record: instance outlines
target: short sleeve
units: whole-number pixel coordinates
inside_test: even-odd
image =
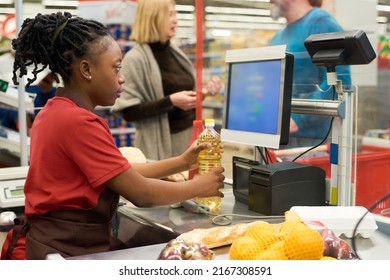
[[[120,151],[115,144],[111,133],[107,125],[100,118],[86,117],[82,124],[73,129],[74,137],[69,137],[77,140],[69,143],[70,151],[72,157],[81,170],[85,175],[91,186],[96,187],[131,167],[127,159],[123,157]]]

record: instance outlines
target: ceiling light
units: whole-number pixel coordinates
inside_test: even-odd
[[[234,14],[253,15],[266,16],[270,16],[270,10],[268,9],[263,9],[243,8],[234,8],[222,7],[218,7],[206,6],[205,9],[206,13],[226,14]]]
[[[232,35],[232,31],[231,30],[221,29],[212,29],[211,31],[211,35],[215,37],[230,37]]]
[[[190,14],[186,13],[185,14],[181,13],[177,13],[177,19],[180,20],[195,20],[195,16],[194,14]]]
[[[377,11],[390,12],[390,6],[388,5],[376,5],[377,9]]]
[[[15,14],[15,8],[0,8],[0,14],[6,14],[4,15],[11,14]]]
[[[207,28],[224,29],[247,29],[268,30],[279,30],[281,27],[281,25],[276,23],[247,23],[239,22],[241,23],[233,22],[213,22],[208,21],[204,24]]]
[[[60,0],[43,0],[42,3],[44,6],[61,7],[68,7],[77,8],[78,6],[78,2],[80,1],[76,1],[68,0],[70,1]]]
[[[14,4],[14,0],[4,0],[0,1],[3,2],[1,4],[7,5]]]
[[[214,14],[212,15],[206,15],[205,18],[206,20],[223,21],[242,22],[254,22],[271,23],[275,22],[271,17],[251,16],[231,15],[218,15]]]
[[[382,16],[378,16],[377,19],[377,23],[387,23],[388,21],[387,17]]]
[[[195,7],[192,5],[176,5],[175,7],[176,11],[187,12],[193,12],[195,11]]]

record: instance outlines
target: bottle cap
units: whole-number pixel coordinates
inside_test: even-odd
[[[215,123],[214,119],[205,119],[205,126],[210,127],[210,126],[214,126],[215,124]]]

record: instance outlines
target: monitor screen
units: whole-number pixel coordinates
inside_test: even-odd
[[[291,111],[291,100],[293,64],[293,59],[292,55],[285,52],[285,46],[273,46],[269,47],[236,50],[228,51],[226,57],[228,75],[227,76],[224,117],[221,133],[222,141],[231,142],[249,145],[271,148],[279,148],[279,145],[288,143],[289,126]]]

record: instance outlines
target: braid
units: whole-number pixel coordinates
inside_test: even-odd
[[[37,74],[42,71],[47,67],[53,72],[56,82],[60,82],[57,73],[65,82],[69,81],[72,73],[70,67],[75,59],[83,57],[87,55],[90,49],[90,43],[100,40],[103,36],[110,36],[106,27],[102,24],[93,20],[88,20],[78,17],[74,17],[68,12],[59,12],[45,15],[38,14],[32,19],[28,18],[23,23],[18,37],[12,41],[12,46],[15,51],[15,57],[13,73],[13,82],[17,85],[18,79],[28,74],[28,67],[33,66],[32,73],[33,77],[28,79],[27,87],[37,79]]]

